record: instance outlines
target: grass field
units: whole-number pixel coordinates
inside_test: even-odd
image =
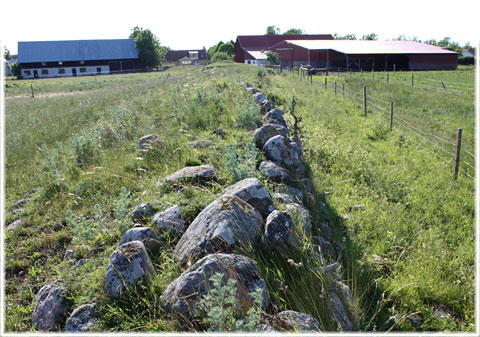
[[[293,95],[297,101],[296,113],[302,117],[304,154],[320,200],[326,203],[327,211],[315,217],[314,227],[318,229],[322,221],[333,222],[338,230],[335,234],[345,248],[342,260],[347,281],[352,289],[360,318],[357,329],[364,331],[474,331],[475,233],[474,180],[463,174],[454,182],[450,156],[399,123],[390,133],[385,113],[371,106],[366,118],[358,96],[334,94],[332,88],[323,89],[324,76],[314,76],[313,85],[294,73],[271,74],[253,67],[228,63],[203,67],[176,67],[165,72],[27,81],[6,81],[5,226],[20,218],[25,220],[17,229],[5,232],[6,310],[5,315],[6,331],[31,331],[32,298],[42,286],[59,278],[64,279],[76,305],[95,302],[100,304],[101,318],[96,327],[97,331],[176,331],[180,327],[159,309],[158,296],[184,269],[171,256],[175,242],[164,236],[162,253],[154,259],[158,275],[148,293],[111,302],[103,293],[104,276],[110,255],[128,224],[123,215],[140,202],[153,202],[160,210],[178,203],[187,224],[224,188],[234,182],[234,174],[225,161],[226,148],[251,142],[251,128],[259,123],[259,118],[244,90],[246,81],[260,88],[270,100],[287,111]],[[378,105],[394,100],[398,115],[423,132],[454,143],[456,128],[463,128],[463,149],[474,155],[474,128],[473,68],[458,71],[413,73],[418,77],[418,86],[411,87],[411,73],[390,74],[388,86],[383,74],[375,74],[375,79],[342,73],[328,76],[330,86],[335,81],[358,93],[365,84]],[[316,277],[308,270],[297,271],[279,257],[270,257],[276,261],[258,263],[269,287],[272,302],[281,309],[293,309],[313,314],[329,330],[333,329],[320,302],[314,299]],[[186,165],[210,164],[218,169],[218,182],[206,187],[187,186],[183,192],[170,189],[163,182],[165,177]],[[137,150],[139,137],[152,133],[160,134],[164,147],[140,159]],[[76,269],[62,258],[66,249],[75,249],[75,259],[86,258],[87,262]],[[287,294],[278,289],[274,279],[282,272],[294,293]],[[8,208],[36,188],[20,213],[12,214]],[[212,140],[215,146],[198,150],[185,145],[189,142],[200,139]],[[443,81],[448,90],[433,90],[419,84]],[[210,132],[219,127],[228,132],[224,140]],[[34,87],[36,98],[13,96],[30,95],[30,84]],[[303,258],[301,250],[293,253],[297,262]],[[464,172],[472,174],[470,167],[460,165]],[[448,93],[453,82],[458,92]],[[463,160],[474,165],[466,153]]]

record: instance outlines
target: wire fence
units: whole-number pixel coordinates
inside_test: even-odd
[[[476,155],[465,149],[460,149],[459,154],[456,153],[459,142],[455,143],[440,136],[424,130],[417,126],[412,125],[415,124],[407,119],[407,112],[402,109],[395,108],[395,113],[390,109],[394,108],[392,103],[378,98],[371,94],[364,96],[364,92],[342,84],[342,95],[352,99],[355,101],[368,106],[370,111],[374,111],[381,112],[381,115],[387,118],[392,125],[394,120],[396,125],[409,132],[413,137],[409,137],[412,141],[442,161],[449,165],[455,164],[458,159],[460,166],[456,170],[469,178],[474,179],[475,175],[475,169]],[[338,86],[336,82],[328,82],[325,77],[325,83],[314,81],[310,78],[310,82],[320,86],[324,86],[325,90],[332,89],[338,94]],[[367,112],[367,106],[363,107]],[[385,104],[387,108],[381,106]]]

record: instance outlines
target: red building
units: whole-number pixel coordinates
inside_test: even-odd
[[[315,67],[339,67],[348,69],[379,70],[390,70],[394,68],[400,70],[448,70],[457,69],[458,59],[458,53],[435,46],[412,41],[382,41],[360,40],[310,40],[288,39],[273,45],[269,50],[277,53],[281,64],[285,66],[298,66],[302,64],[309,64]]]
[[[244,63],[258,65],[266,64],[266,56],[265,52],[269,51],[271,47],[283,41],[287,40],[333,40],[333,36],[329,34],[315,35],[263,35],[241,36],[237,37],[234,48],[234,61],[240,63]]]

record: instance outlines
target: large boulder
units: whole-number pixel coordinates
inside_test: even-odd
[[[259,128],[255,130],[254,135],[254,139],[256,146],[260,149],[262,149],[266,142],[271,138],[275,136],[280,135],[286,137],[290,134],[290,130],[286,127],[276,124],[265,124]]]
[[[108,295],[116,297],[120,296],[125,290],[130,289],[134,286],[136,282],[143,281],[148,282],[156,273],[152,263],[142,242],[140,241],[131,241],[120,246],[112,253],[108,267],[105,282],[105,290]]]
[[[178,205],[175,205],[161,212],[155,214],[153,220],[153,224],[159,231],[168,233],[177,234],[182,234],[185,230],[185,223],[182,217],[180,209]]]
[[[284,182],[289,183],[292,179],[292,177],[290,173],[286,169],[282,167],[277,163],[270,161],[262,161],[259,166],[259,171],[265,176],[276,182]]]
[[[257,103],[261,103],[263,101],[267,99],[266,96],[264,96],[261,92],[257,92],[253,94],[253,97]]]
[[[290,142],[290,140],[280,135],[278,135],[269,139],[265,144],[262,150],[267,158],[272,161],[280,163],[284,167],[286,168],[294,174],[295,178],[300,179],[304,178],[304,166],[302,160],[301,152],[298,151],[298,144]]]
[[[260,103],[261,105],[261,113],[265,113],[273,109],[275,109],[275,105],[267,99],[266,99]]]
[[[166,178],[166,182],[172,182],[186,180],[209,180],[215,178],[215,168],[209,165],[202,165],[198,166],[192,166],[186,167],[174,173]]]
[[[291,310],[287,310],[279,313],[274,316],[274,326],[281,330],[284,330],[294,332],[323,332],[320,324],[318,320],[311,316],[304,313],[299,312]]]
[[[262,216],[265,220],[267,217],[275,208],[273,200],[269,192],[260,181],[256,178],[247,178],[236,183],[232,185],[225,189],[222,195],[227,196],[236,196],[253,206]]]
[[[33,300],[34,306],[32,316],[33,327],[37,330],[44,331],[56,331],[61,330],[71,310],[71,300],[68,299],[67,292],[63,286],[61,280],[57,280],[51,284],[42,287]]]
[[[264,240],[268,245],[269,248],[275,248],[282,247],[286,245],[294,245],[295,243],[294,225],[293,221],[291,217],[288,213],[275,210],[268,216],[266,221],[264,235]]]
[[[265,311],[268,305],[268,299],[267,288],[256,267],[250,260],[243,256],[235,254],[222,254],[221,253],[207,255],[188,269],[169,285],[161,296],[162,305],[167,312],[176,314],[185,319],[190,319],[200,314],[199,310],[198,303],[209,291],[212,287],[212,283],[210,279],[214,274],[219,273],[224,275],[222,286],[226,285],[229,279],[236,279],[237,295],[237,300],[241,307],[247,308],[253,304],[253,298],[248,294],[253,292],[258,288],[262,289],[263,300],[262,307]]]
[[[260,213],[248,203],[233,194],[220,197],[207,206],[193,221],[178,242],[175,249],[175,255],[178,256],[181,262],[186,262],[190,260],[196,260],[206,255],[217,252],[230,252],[235,248],[255,246],[259,243],[263,230],[264,222]]]
[[[118,246],[120,246],[128,242],[135,241],[140,241],[144,244],[145,248],[152,252],[157,252],[160,247],[160,239],[153,229],[149,227],[135,227],[130,229],[124,233]]]
[[[74,310],[67,321],[65,327],[65,332],[88,332],[94,326],[97,321],[96,317],[94,316],[95,312],[96,304],[95,303],[91,304],[86,304],[79,307]]]

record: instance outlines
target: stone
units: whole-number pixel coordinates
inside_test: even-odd
[[[266,221],[264,233],[264,241],[266,241],[269,247],[274,249],[286,245],[294,245],[295,243],[294,223],[291,217],[288,213],[275,210],[268,216]]]
[[[162,145],[163,143],[160,138],[157,134],[152,134],[141,137],[139,141],[139,149],[143,150],[147,150],[153,147],[154,146]]]
[[[153,220],[153,224],[157,230],[164,232],[170,232],[174,234],[182,234],[185,230],[185,223],[182,217],[180,209],[178,205],[175,205],[161,212],[155,214]]]
[[[300,179],[304,178],[304,166],[300,155],[295,145],[291,145],[290,141],[286,138],[280,135],[278,135],[269,139],[265,144],[262,150],[267,158],[272,161],[280,163],[280,165],[284,167],[294,174],[295,178]]]
[[[314,244],[322,256],[326,261],[332,261],[336,259],[336,252],[332,244],[326,239],[320,236],[314,236],[313,235],[312,240]]]
[[[247,178],[236,183],[226,188],[222,194],[224,196],[236,196],[248,203],[256,209],[262,216],[265,221],[268,216],[275,208],[273,200],[269,192],[260,181],[256,178]]]
[[[246,90],[247,93],[255,94],[255,93],[259,92],[258,89],[257,89],[253,87],[247,87]]]
[[[288,171],[277,163],[270,161],[262,161],[259,166],[259,171],[265,176],[277,182],[284,182],[289,183],[292,179],[292,177]]]
[[[273,109],[275,109],[275,105],[271,102],[266,99],[260,103],[261,105],[261,113],[265,113]]]
[[[112,253],[107,270],[105,282],[105,290],[108,296],[118,297],[126,290],[132,288],[136,282],[141,281],[147,282],[156,275],[153,265],[142,242],[140,241],[131,241],[120,246]]]
[[[22,218],[21,218],[19,219],[18,219],[9,224],[6,229],[8,230],[6,231],[12,232],[16,230],[18,228],[22,227],[25,222],[26,221]]]
[[[298,200],[294,199],[296,198],[291,195],[292,194],[274,192],[272,195],[274,199],[278,202],[283,203],[298,203]]]
[[[219,136],[223,138],[226,136],[226,132],[220,128],[218,128],[216,129],[211,133],[217,136]]]
[[[278,108],[274,109],[272,109],[267,112],[264,116],[264,119],[283,119],[284,111]]]
[[[79,260],[74,264],[73,269],[79,268],[80,267],[89,261],[89,259],[87,258],[83,258]]]
[[[332,315],[331,318],[333,322],[340,326],[342,331],[351,331],[353,327],[353,324],[348,316],[341,299],[335,291],[331,291],[328,296],[332,311]]]
[[[50,284],[42,287],[33,300],[34,306],[32,316],[32,324],[35,329],[41,331],[59,331],[64,325],[67,317],[71,310],[71,301],[68,299],[67,292],[63,286],[61,286],[62,282],[60,279]]]
[[[73,258],[74,252],[73,250],[69,249],[68,248],[65,252],[64,256],[64,260],[66,261],[72,258]]]
[[[86,304],[79,307],[74,310],[68,319],[65,326],[65,332],[85,332],[89,331],[94,326],[97,321],[94,315],[96,307],[95,303],[91,304]]]
[[[237,300],[242,307],[253,305],[253,299],[249,294],[259,287],[262,291],[263,298],[262,307],[265,311],[268,306],[268,298],[267,289],[264,281],[260,276],[258,271],[254,264],[247,258],[243,256],[235,254],[220,254],[211,254],[204,257],[184,272],[175,280],[170,284],[161,296],[161,300],[162,306],[167,312],[177,314],[183,318],[191,319],[199,315],[198,309],[196,306],[203,296],[207,295],[212,286],[210,279],[214,274],[219,273],[224,275],[222,286],[226,284],[230,278],[237,281],[236,285],[237,289]]]
[[[362,210],[366,207],[363,205],[351,205],[353,206],[349,206],[348,209],[350,211],[355,211]]]
[[[323,332],[320,324],[318,320],[311,316],[304,313],[299,312],[291,310],[287,310],[279,313],[274,316],[275,327],[278,327],[279,330],[285,330],[293,332]]]
[[[254,140],[257,148],[262,149],[266,142],[271,138],[275,136],[281,135],[287,138],[290,133],[289,129],[283,126],[275,124],[264,124],[263,126],[255,130],[254,135]]]
[[[260,243],[262,232],[263,234],[264,222],[260,213],[248,203],[241,199],[235,195],[225,195],[216,199],[200,212],[184,233],[177,244],[174,253],[178,257],[181,262],[185,262],[199,259],[209,254],[217,252],[230,252],[235,248],[256,246]]]
[[[308,210],[303,206],[297,203],[292,203],[290,204],[285,204],[285,210],[289,213],[296,224],[300,226],[300,228],[306,236],[310,236],[312,232],[312,225],[310,215]]]
[[[263,101],[267,99],[266,96],[264,96],[261,92],[257,92],[253,94],[253,97],[257,103],[261,103]]]
[[[145,248],[152,252],[157,252],[160,248],[160,239],[153,229],[149,227],[135,227],[130,229],[124,233],[118,246],[120,246],[128,242],[135,241],[140,241],[144,244]]]
[[[12,205],[9,209],[12,210],[14,210],[22,208],[27,202],[31,200],[30,198],[24,198],[26,199],[19,200]]]
[[[215,176],[215,168],[209,165],[202,165],[198,166],[189,166],[182,169],[174,173],[166,178],[166,182],[172,182],[186,180],[212,180]]]
[[[205,148],[211,146],[213,143],[213,141],[207,140],[196,140],[198,141],[194,141],[187,143],[187,146],[194,148]]]
[[[154,215],[155,211],[153,207],[150,204],[146,203],[142,203],[138,205],[137,205],[131,210],[130,215],[131,217],[134,222],[142,222],[142,223],[146,222],[146,218],[152,217]]]

